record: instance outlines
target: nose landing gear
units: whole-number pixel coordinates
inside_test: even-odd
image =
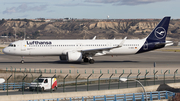
[[[24,56],[21,56],[21,63],[24,64]]]

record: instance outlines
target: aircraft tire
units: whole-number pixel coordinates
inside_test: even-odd
[[[94,59],[90,59],[89,62],[90,64],[94,64]]]
[[[24,60],[21,60],[21,63],[24,64]]]
[[[89,62],[89,59],[88,58],[84,58],[84,62]]]

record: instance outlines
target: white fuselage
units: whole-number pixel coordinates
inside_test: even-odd
[[[120,39],[116,40],[22,40],[11,43],[11,46],[4,48],[3,51],[6,54],[12,55],[27,56],[56,56],[65,55],[67,51],[77,51],[86,50],[91,49],[89,50],[96,49],[107,48],[111,47],[115,47],[120,44],[122,40],[118,40]],[[129,40],[128,39],[124,42],[123,46],[118,48],[114,48],[110,50],[104,50],[100,53],[104,53],[102,55],[117,55],[134,54],[142,47],[145,42],[145,39]],[[101,55],[102,54],[96,54],[95,56]]]

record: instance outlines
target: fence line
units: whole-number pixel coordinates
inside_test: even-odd
[[[22,82],[18,82],[20,83],[8,83],[9,84],[10,89],[14,89],[12,90],[19,88],[17,89],[22,88]],[[89,82],[98,81],[98,77],[97,79],[89,79],[88,78],[88,82],[87,81],[87,80],[78,80],[77,83],[87,83]],[[56,83],[59,85],[68,84],[74,84],[77,82],[75,80],[73,81],[60,82]],[[131,76],[133,77],[129,77],[129,80],[134,79],[142,79],[140,80],[145,79],[143,76],[139,76],[139,78],[136,78],[136,76]],[[1,89],[5,90],[7,86],[6,84],[8,84],[6,83],[2,83],[4,84],[0,84],[0,89]],[[101,78],[100,81],[107,81],[110,79],[108,78]],[[111,80],[119,80],[119,78],[117,77],[113,77],[115,78],[111,78]],[[26,87],[30,85],[31,84],[26,82],[24,83],[25,85],[24,86]],[[146,79],[150,78],[149,79],[154,77],[152,76],[154,75],[150,75],[146,77]],[[156,79],[158,79],[158,78],[163,77],[163,75],[159,75],[155,77],[157,78]],[[165,77],[171,77],[174,75],[168,75]]]
[[[23,86],[21,85],[24,84],[24,87],[29,87],[30,83],[24,83],[20,82],[18,83],[8,83],[9,90],[10,89],[14,90],[17,89],[22,89]],[[7,84],[5,83],[1,84],[0,85],[0,89],[3,90],[7,90]]]
[[[77,91],[81,89],[78,89],[82,86],[87,88],[87,90],[100,90],[102,85],[103,89],[119,89],[123,87],[126,88],[124,85],[126,84],[127,86],[127,88],[131,86],[132,87],[138,87],[137,83],[131,80],[137,80],[141,81],[144,85],[144,86],[151,85],[162,84],[163,81],[163,84],[167,83],[171,83],[180,82],[179,76],[180,74],[177,74],[177,72],[178,68],[176,71],[170,72],[175,74],[168,74],[168,71],[166,71],[162,74],[158,75],[155,73],[158,73],[154,71],[154,75],[148,75],[148,71],[147,70],[146,74],[141,74],[139,71],[139,74],[131,76],[132,73],[126,74],[125,76],[123,72],[121,75],[119,73],[119,77],[113,77],[112,78],[113,74],[107,76],[111,76],[108,78],[102,78],[100,77],[104,74],[98,75],[99,77],[95,79],[89,79],[90,76],[94,74],[91,74],[87,77],[83,78],[83,80],[79,78],[78,79],[79,75],[75,78],[68,78],[69,77],[68,74],[65,76],[60,76],[58,82],[59,89],[63,91],[61,92],[66,92],[71,89],[73,91],[73,89],[75,89],[74,91]],[[12,77],[11,80],[11,81],[15,83],[11,83],[8,84],[8,80],[6,80],[7,83],[1,84],[0,85],[0,89],[9,91],[7,90],[10,89],[19,89],[23,88],[23,89],[29,87],[28,86],[28,81],[29,82],[33,81],[36,77],[31,73],[31,68],[28,73],[28,69],[23,70],[20,72],[19,72],[22,76],[23,75],[20,79],[21,80],[20,83],[16,83],[15,84],[17,78],[18,72],[17,74],[16,67],[14,72],[12,67],[9,71],[8,69],[4,71],[11,72],[11,76],[9,72],[9,78]],[[122,83],[119,81],[120,77],[127,78],[128,78],[128,81],[126,83]],[[29,75],[29,79],[24,81],[23,79],[22,78],[27,76],[28,75]],[[41,74],[35,73],[35,74],[36,76]],[[41,70],[37,70],[41,73],[42,76],[42,74]],[[89,87],[94,87],[91,89],[89,89]],[[82,85],[79,87],[78,84]],[[26,85],[23,86],[23,84],[26,84]],[[33,73],[35,72],[33,71],[32,71]],[[27,83],[24,82],[27,81]],[[122,87],[119,86],[121,85]],[[86,89],[82,89],[85,90],[86,90]],[[24,83],[22,83],[23,81]],[[58,79],[58,76],[57,77]],[[66,77],[67,76],[67,79]],[[8,93],[7,94],[8,96]]]
[[[65,70],[64,71],[60,69],[61,70],[51,69],[39,69],[33,68],[35,69],[28,68],[30,69],[26,68],[16,68],[10,67],[12,68],[6,68],[6,72],[20,72],[35,73],[47,73],[48,75],[48,73],[52,74],[50,73],[59,74],[75,74],[73,73],[78,74],[103,74],[101,73],[106,74],[113,74],[111,73],[115,74],[119,74],[124,73],[122,74],[129,73],[133,73],[132,70],[128,71],[128,72],[123,69],[122,71],[117,71],[117,69],[114,70],[110,72],[110,70],[109,68],[106,72],[101,70],[101,68],[98,72],[97,69],[95,72],[93,68],[90,72],[90,70],[87,71],[86,69],[80,72],[78,69],[76,70],[73,69]],[[151,72],[155,73],[155,69],[151,70],[153,71],[149,71],[146,69],[145,71],[141,71],[138,69],[136,73],[133,74],[138,74],[142,72],[147,73],[147,72]],[[167,74],[171,74],[174,73],[172,74],[176,73],[178,76],[178,70],[177,68],[175,72],[170,70],[169,68],[167,71],[166,69],[167,73]],[[164,69],[163,71],[162,69],[158,71],[158,73],[163,75],[164,73]]]

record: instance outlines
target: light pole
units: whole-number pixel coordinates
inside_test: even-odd
[[[146,97],[146,101],[148,101],[147,94],[144,87],[140,81],[132,79],[135,81],[139,83],[142,87],[144,91]],[[121,79],[119,80],[124,82],[128,80],[127,78],[119,78]]]

